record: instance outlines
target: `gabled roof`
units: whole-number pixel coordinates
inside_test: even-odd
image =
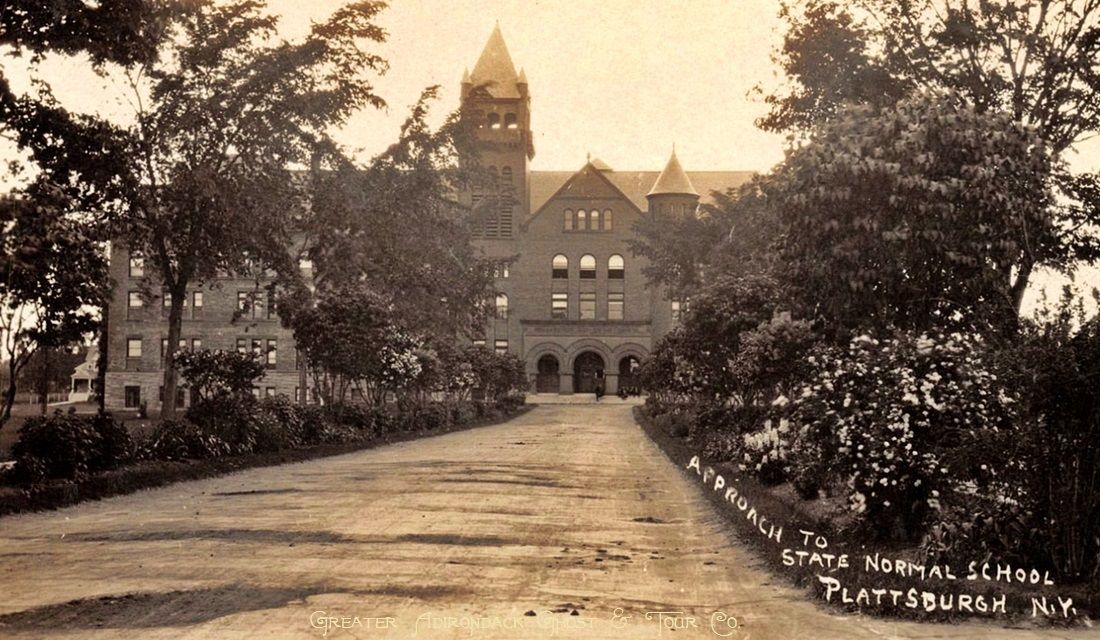
[[[498,24],[494,29],[471,74],[468,81],[475,85],[487,85],[487,90],[493,98],[520,98],[520,93],[516,85],[520,81]]]
[[[647,196],[669,194],[699,195],[692,183],[680,164],[676,156],[675,150],[673,150],[668,162]]]
[[[659,173],[655,171],[612,171],[604,170],[599,172],[613,184],[641,211],[648,210],[647,194],[659,177]],[[701,195],[700,201],[705,203],[711,200],[710,195],[712,191],[724,192],[730,188],[736,188],[750,181],[756,173],[749,171],[694,171],[686,172],[689,179]],[[533,214],[541,209],[576,172],[564,171],[532,171],[529,176],[530,210]]]
[[[537,205],[532,201],[531,214],[528,218],[528,222],[538,215],[543,207],[551,200],[558,197],[587,198],[622,198],[636,206],[632,198],[626,194],[608,177],[612,173],[609,169],[601,169],[590,160],[578,171],[573,173],[565,172],[551,172],[555,174],[564,174],[564,180]],[[531,185],[535,182],[534,177],[537,172],[532,172]]]

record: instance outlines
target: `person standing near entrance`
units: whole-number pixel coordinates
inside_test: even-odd
[[[596,401],[599,402],[605,393],[604,376],[603,369],[598,369],[595,374],[595,393]]]

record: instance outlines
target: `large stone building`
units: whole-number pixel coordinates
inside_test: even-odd
[[[609,394],[631,384],[631,371],[676,320],[680,302],[661,289],[648,286],[643,274],[644,260],[632,256],[628,246],[636,220],[657,211],[677,215],[693,215],[701,196],[742,184],[753,175],[749,172],[686,172],[673,153],[663,171],[617,171],[591,157],[577,172],[531,171],[528,165],[534,156],[530,89],[524,72],[516,70],[498,26],[492,34],[474,68],[464,76],[461,95],[465,105],[479,115],[479,164],[498,176],[501,189],[509,196],[475,228],[478,243],[489,257],[517,259],[498,279],[498,312],[485,337],[486,345],[515,353],[524,359],[534,390],[560,393],[591,392],[601,377]],[[480,194],[469,194],[470,205],[476,205]]]
[[[657,339],[676,323],[679,301],[665,291],[646,285],[643,259],[632,257],[628,244],[636,220],[652,212],[691,215],[704,195],[739,185],[751,178],[751,172],[684,172],[674,153],[662,171],[617,171],[592,158],[577,172],[531,171],[528,166],[535,153],[531,130],[531,97],[525,74],[516,70],[498,26],[492,34],[474,68],[463,77],[461,99],[481,115],[479,163],[497,175],[506,198],[493,200],[492,214],[477,218],[476,241],[488,257],[516,258],[497,280],[497,312],[483,339],[487,347],[518,354],[526,363],[533,391],[566,393],[590,392],[601,378],[608,394],[630,384],[632,365],[647,355]],[[300,380],[292,333],[282,328],[271,306],[256,298],[256,280],[226,276],[189,291],[179,347],[250,350],[262,355],[269,369],[256,390],[257,394],[298,397]],[[109,407],[159,411],[167,339],[167,307],[146,304],[141,293],[146,265],[117,244],[112,250],[111,275],[116,285],[110,304],[106,398]],[[474,210],[485,194],[469,193],[462,196]],[[176,401],[181,405],[190,401],[182,391]]]

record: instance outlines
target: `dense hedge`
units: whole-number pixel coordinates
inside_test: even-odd
[[[389,437],[434,431],[502,417],[515,412],[524,402],[523,396],[506,396],[496,401],[471,401],[430,403],[418,406],[415,411],[399,411],[394,404],[370,407],[360,405],[298,406],[282,396],[258,400],[247,394],[215,396],[190,407],[183,419],[157,423],[149,433],[133,438],[124,425],[109,414],[83,415],[59,412],[26,420],[12,451],[16,466],[3,477],[4,483],[32,490],[61,481],[80,483],[106,471],[143,463],[211,460],[290,451],[317,446],[363,443]]]

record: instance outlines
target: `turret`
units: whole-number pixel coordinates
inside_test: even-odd
[[[673,148],[671,157],[646,197],[649,203],[650,214],[675,215],[693,215],[698,206],[699,196],[686,173],[681,166]]]
[[[530,129],[530,99],[526,74],[516,70],[498,24],[494,29],[474,68],[463,75],[461,93],[463,104],[477,123],[478,164],[497,178],[500,188],[495,210],[479,212],[482,223],[474,225],[475,234],[487,238],[506,238],[514,236],[519,223],[526,211],[528,199],[528,164],[534,155],[533,138]],[[472,193],[472,203],[476,208],[490,190],[480,189]]]

